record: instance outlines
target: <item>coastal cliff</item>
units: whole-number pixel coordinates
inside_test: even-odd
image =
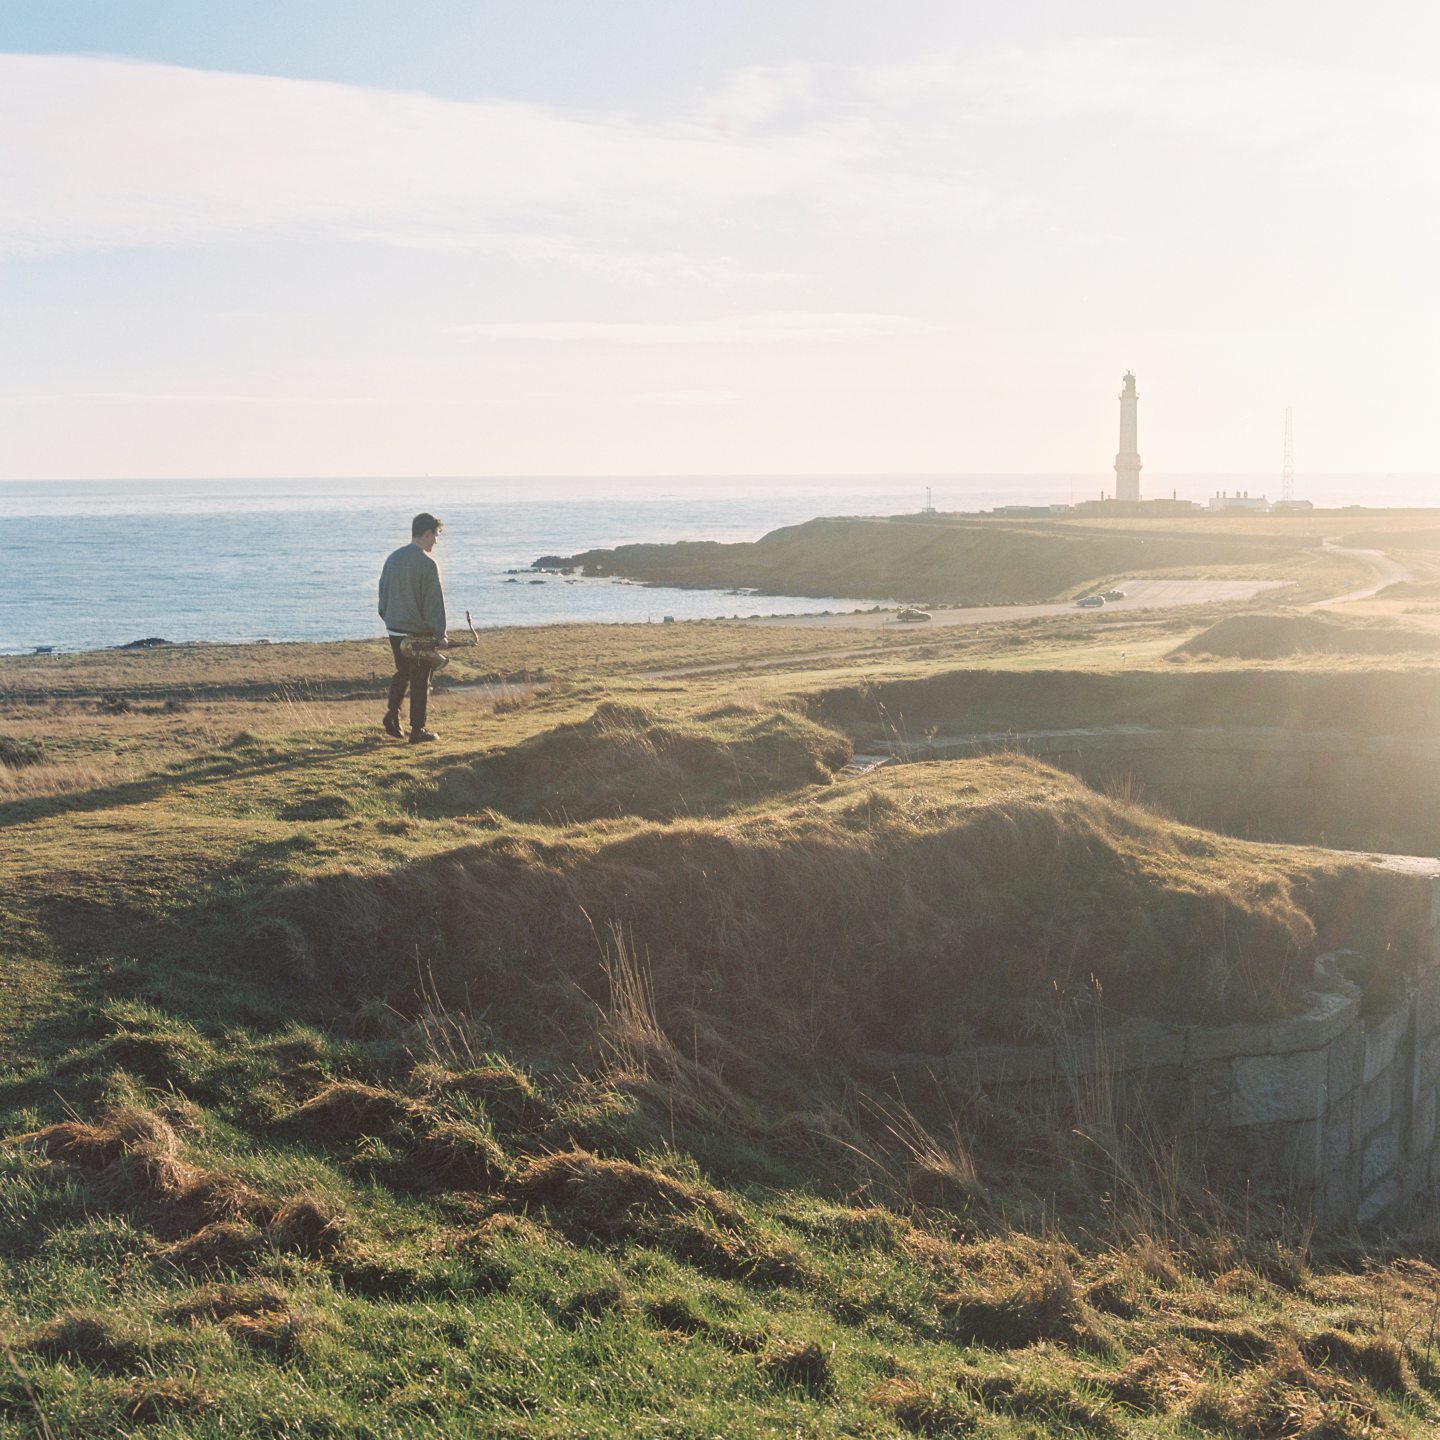
[[[709,541],[625,545],[536,561],[537,569],[573,568],[589,576],[620,576],[654,584],[702,588],[753,588],[767,593],[959,603],[1038,603],[1114,575],[1202,565],[1208,567],[1293,562],[1309,541],[1293,535],[1268,536],[1090,528],[1075,524],[916,517],[868,518],[819,518],[773,531],[754,542],[724,543]]]

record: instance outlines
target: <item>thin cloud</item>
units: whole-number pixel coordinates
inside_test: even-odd
[[[917,185],[937,213],[952,211],[958,199],[949,180],[892,172],[894,156],[877,151],[864,127],[832,122],[746,137],[698,116],[651,122],[496,100],[465,102],[320,82],[205,71],[92,57],[0,54],[0,131],[7,157],[0,175],[0,247],[19,254],[127,246],[183,245],[224,239],[338,234],[417,244],[492,244],[509,229],[548,230],[600,256],[658,227],[751,213],[777,202],[858,216],[914,208]]]
[[[646,346],[715,346],[828,343],[861,339],[922,336],[938,333],[942,327],[911,316],[844,312],[775,312],[724,319],[684,322],[568,321],[484,322],[456,326],[454,332],[483,340],[582,343]]]
[[[515,261],[559,266],[602,279],[653,287],[678,284],[716,289],[742,282],[749,284],[789,284],[805,278],[800,272],[749,267],[729,256],[629,246],[595,238],[585,239],[554,233],[511,232],[495,234],[433,230],[421,235],[396,227],[355,227],[346,232],[351,238],[403,248],[439,253],[496,255]]]
[[[22,392],[0,393],[0,406],[18,407],[83,402],[111,402],[127,404],[173,404],[288,405],[322,407],[366,407],[392,402],[394,396],[322,396],[287,393],[179,392],[100,390],[77,390],[61,392]],[[431,396],[407,397],[404,403],[443,406],[456,405],[469,406],[473,401]]]
[[[1158,41],[1114,37],[995,48],[870,68],[794,65],[738,70],[689,111],[653,120],[499,100],[458,101],[364,87],[80,56],[0,54],[0,252],[21,254],[320,236],[430,249],[483,250],[626,282],[716,285],[792,277],[714,251],[716,228],[762,237],[776,228],[819,230],[837,220],[857,235],[982,229],[1029,214],[1034,205],[996,135],[1093,117],[1121,118],[1138,133],[1191,133],[1241,147],[1288,145],[1302,168],[1403,166],[1436,117],[1434,100],[1357,72],[1256,59],[1240,51],[1184,52]]]
[[[1372,76],[1335,67],[1276,62],[1252,56],[1239,47],[1191,52],[1164,41],[1119,36],[1075,39],[1025,47],[999,47],[983,52],[935,56],[919,62],[885,66],[855,78],[874,104],[883,109],[958,123],[1021,126],[1062,124],[1093,117],[1123,117],[1141,132],[1172,131],[1201,135],[1242,148],[1288,147],[1329,160],[1357,161],[1380,134],[1399,136],[1418,119],[1436,114],[1433,100],[1401,85],[1379,87]]]
[[[731,390],[674,390],[643,392],[626,396],[621,403],[629,405],[654,406],[686,408],[710,408],[731,406],[739,400],[739,392]]]

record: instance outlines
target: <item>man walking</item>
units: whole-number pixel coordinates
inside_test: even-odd
[[[410,694],[410,744],[433,741],[439,736],[425,726],[431,667],[420,658],[413,658],[402,648],[406,639],[421,638],[442,649],[448,645],[444,600],[439,566],[430,555],[444,524],[432,514],[422,513],[412,519],[412,541],[387,556],[379,581],[379,613],[386,626],[394,657],[395,670],[382,723],[386,733],[401,739],[400,708],[408,686]]]

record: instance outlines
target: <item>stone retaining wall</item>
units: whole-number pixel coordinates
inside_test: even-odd
[[[1331,980],[1303,1014],[1266,1022],[1218,1027],[1177,1027],[1142,1021],[1127,1021],[1086,1040],[1064,1040],[1048,1046],[971,1048],[947,1056],[943,1064],[952,1083],[1010,1101],[1050,1090],[1139,1097],[1153,1120],[1191,1135],[1214,1171],[1262,1196],[1298,1202],[1329,1225],[1379,1220],[1440,1181],[1436,1107],[1440,1104],[1440,879],[1417,876],[1416,883],[1430,886],[1430,915],[1414,992],[1387,1015],[1365,1015],[1359,991],[1346,980]]]

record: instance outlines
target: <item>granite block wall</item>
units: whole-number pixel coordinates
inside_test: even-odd
[[[1049,1088],[1073,1095],[1090,1085],[1142,1097],[1156,1123],[1181,1129],[1194,1139],[1214,1176],[1239,1189],[1308,1207],[1324,1225],[1381,1221],[1440,1182],[1437,1121],[1440,1117],[1440,878],[1416,876],[1430,890],[1429,929],[1423,934],[1416,983],[1408,998],[1384,1014],[1367,1014],[1360,991],[1342,979],[1313,994],[1303,1013],[1265,1022],[1218,1027],[1170,1026],[1148,1021],[1126,1021],[1089,1036],[1036,1047],[985,1046],[959,1050],[945,1059],[951,1082],[1017,1103]]]

